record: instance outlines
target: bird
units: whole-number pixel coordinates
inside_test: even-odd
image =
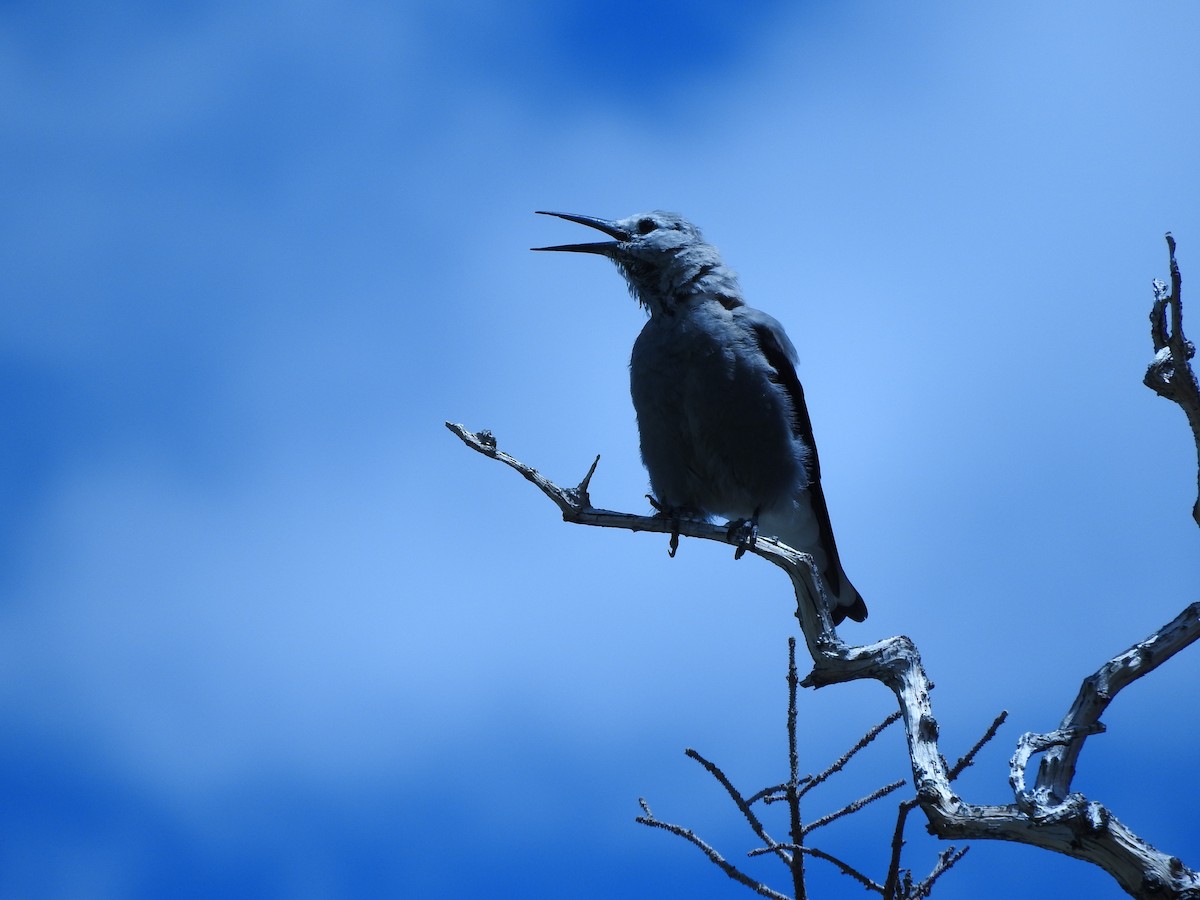
[[[740,532],[738,557],[763,533],[811,556],[833,602],[830,614],[835,625],[847,618],[860,622],[867,617],[867,606],[842,569],[822,487],[818,456],[802,386],[796,371],[798,356],[782,325],[773,317],[746,304],[737,276],[695,225],[676,213],[657,210],[616,220],[559,212],[537,211],[601,231],[612,240],[541,247],[531,249],[596,254],[614,261],[633,297],[650,315],[632,348],[629,383],[639,431],[641,456],[649,475],[654,508],[670,516],[708,519],[716,515],[730,521],[730,535]]]

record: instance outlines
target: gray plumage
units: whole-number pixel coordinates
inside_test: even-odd
[[[715,516],[757,522],[760,531],[812,556],[836,604],[831,612],[836,623],[847,617],[862,622],[868,613],[864,602],[842,570],[820,482],[819,464],[803,390],[796,373],[797,354],[778,320],[745,304],[735,273],[724,265],[716,248],[705,242],[697,228],[677,214],[657,211],[614,221],[563,213],[544,213],[597,228],[614,240],[535,249],[597,253],[615,261],[635,298],[649,313],[649,319],[634,345],[631,361],[631,393],[637,415],[641,450],[655,498],[662,508],[683,515]]]

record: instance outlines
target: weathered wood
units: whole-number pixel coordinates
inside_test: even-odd
[[[916,645],[904,635],[861,646],[849,646],[836,634],[823,587],[812,558],[772,539],[759,539],[751,552],[781,568],[792,581],[799,623],[814,665],[802,684],[814,688],[866,678],[880,681],[894,692],[904,725],[917,798],[933,833],[946,839],[998,839],[1028,844],[1090,862],[1108,871],[1129,895],[1147,900],[1174,898],[1200,899],[1200,875],[1173,856],[1159,851],[1138,837],[1103,806],[1069,790],[1082,739],[1099,730],[1098,717],[1118,690],[1149,672],[1200,637],[1200,603],[1188,607],[1170,623],[1110,661],[1089,677],[1058,731],[1045,735],[1023,735],[1009,767],[1015,802],[1008,805],[973,805],[958,797],[938,745],[939,730],[932,709],[930,686]],[[460,425],[445,423],[466,445],[517,470],[559,506],[565,522],[682,535],[737,545],[724,526],[660,516],[642,516],[592,508],[587,489],[595,463],[577,488],[562,488],[499,448],[490,432],[476,434]],[[1035,790],[1025,791],[1024,768],[1034,753],[1047,753]]]

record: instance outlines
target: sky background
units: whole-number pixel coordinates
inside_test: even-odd
[[[719,786],[682,752],[694,746],[749,792],[785,778],[786,638],[795,631],[790,586],[770,564],[691,540],[670,560],[663,536],[564,526],[552,505],[512,472],[465,449],[441,423],[493,429],[502,447],[568,485],[601,453],[592,500],[615,510],[648,510],[627,383],[628,352],[644,317],[601,258],[528,253],[528,247],[592,239],[585,228],[531,214],[541,208],[615,217],[658,207],[683,212],[725,253],[752,302],[783,321],[798,349],[842,558],[872,613],[842,635],[864,643],[902,632],[917,641],[932,679],[943,753],[954,761],[1004,708],[1011,718],[958,786],[969,802],[1010,802],[1006,764],[1020,733],[1055,728],[1085,675],[1198,599],[1200,535],[1190,517],[1197,465],[1182,413],[1144,388],[1152,278],[1168,275],[1163,232],[1175,232],[1186,285],[1200,279],[1200,6],[1190,2],[832,3],[271,2],[257,3],[4,4],[0,11],[0,414],[0,897],[750,897],[681,840],[634,824],[638,796],[737,859],[756,845]],[[1119,696],[1082,756],[1075,785],[1162,850],[1200,867],[1200,719],[1194,712],[1200,653],[1190,650]],[[1022,846],[976,843],[935,898],[1124,897],[1100,869]],[[819,771],[896,704],[875,682],[801,696],[801,767]],[[810,819],[910,771],[899,732],[887,732],[807,807]],[[882,879],[895,808],[890,800],[816,842]],[[924,874],[943,845],[925,836],[914,815],[906,862]],[[812,863],[817,897],[860,890]],[[788,879],[769,859],[748,866],[782,890]]]

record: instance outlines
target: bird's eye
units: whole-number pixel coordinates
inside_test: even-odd
[[[656,230],[657,224],[652,219],[644,218],[638,222],[637,227],[639,235],[646,235]]]

